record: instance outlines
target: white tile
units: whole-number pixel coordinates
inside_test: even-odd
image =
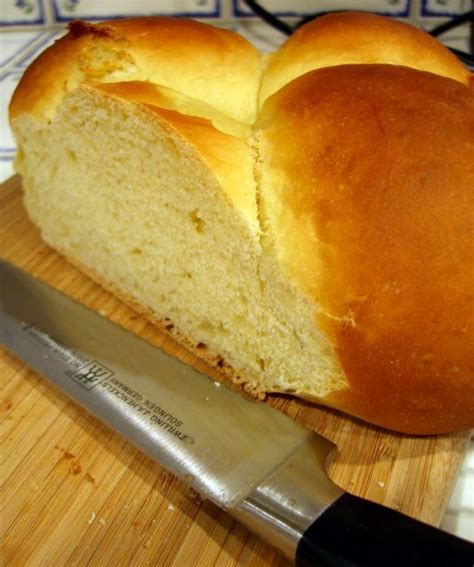
[[[41,32],[35,31],[5,31],[4,33],[0,33],[0,67],[5,66],[22,53],[26,51],[32,43],[36,41],[41,34]]]
[[[470,445],[470,446],[465,458],[464,465],[466,468],[474,473],[474,439],[472,439]]]
[[[422,5],[422,15],[427,16],[454,16],[470,10],[471,8],[471,0],[425,0]]]
[[[137,0],[133,1],[127,0],[86,0],[53,0],[53,10],[57,21],[64,21],[77,18],[92,19],[102,19],[126,16],[160,14],[165,15],[182,15],[211,17],[219,14],[219,4],[217,0],[159,0]]]
[[[4,25],[37,24],[44,22],[44,9],[41,0],[1,0],[0,23]]]
[[[58,39],[66,33],[67,33],[67,29],[63,29],[59,31],[50,31],[45,33],[42,38],[24,57],[21,57],[15,61],[15,67],[17,68],[24,69],[32,63],[37,56],[48,47],[54,43],[54,41]]]
[[[474,440],[471,440],[466,456],[444,516],[441,525],[442,529],[474,542]]]
[[[463,538],[474,543],[474,513],[466,512],[462,511],[457,513],[447,512],[440,527],[444,530]]]
[[[0,105],[1,110],[0,115],[0,151],[2,154],[9,153],[13,154],[15,150],[15,144],[8,122],[8,106],[15,88],[22,73],[14,72],[5,74],[6,75],[0,78]]]
[[[339,10],[361,10],[394,15],[399,16],[407,16],[409,12],[410,0],[404,0],[364,0],[320,0],[316,1],[312,0],[263,0],[260,3],[266,10],[276,15],[296,16],[312,14],[318,12],[323,12]],[[253,14],[253,12],[242,0],[238,0],[236,7],[236,15],[247,14]]]
[[[287,39],[286,35],[263,22],[258,21],[241,19],[232,26],[232,29],[243,36],[260,50],[265,53],[274,51]]]
[[[448,511],[452,512],[463,509],[472,509],[474,513],[474,497],[473,474],[464,467],[463,467],[460,473],[455,486],[449,502],[447,508]]]
[[[2,183],[12,176],[14,174],[13,165],[13,158],[5,158],[0,156],[0,183]]]

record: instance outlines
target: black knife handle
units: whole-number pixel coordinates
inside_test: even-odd
[[[297,567],[436,567],[474,567],[474,545],[467,541],[408,517],[390,509],[346,493],[335,501],[306,531],[297,548],[296,561]]]

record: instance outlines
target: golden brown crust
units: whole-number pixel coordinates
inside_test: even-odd
[[[474,426],[474,285],[474,92],[452,80],[405,68],[388,66],[353,65],[322,69],[308,74],[290,84],[268,101],[262,116],[263,203],[265,215],[287,276],[322,308],[316,325],[323,328],[336,348],[351,388],[325,398],[324,402],[386,427],[412,433],[440,433]]]
[[[316,325],[323,328],[336,348],[351,387],[318,400],[389,428],[412,433],[438,433],[474,426],[473,348],[473,237],[474,133],[474,92],[460,83],[469,83],[469,73],[446,49],[422,32],[395,21],[359,14],[325,17],[299,30],[269,62],[262,87],[263,98],[310,68],[329,66],[296,79],[268,100],[260,117],[264,216],[284,272],[298,289],[322,307]],[[238,209],[257,225],[254,195],[244,191],[253,185],[251,158],[244,139],[224,133],[233,121],[251,124],[255,115],[261,56],[238,35],[193,22],[163,18],[141,18],[96,24],[72,23],[70,33],[45,52],[26,72],[11,102],[10,117],[27,114],[41,120],[51,119],[63,97],[86,81],[89,88],[137,105],[197,151]],[[105,286],[155,324],[164,327],[148,309],[105,282]],[[197,355],[213,363],[180,334],[172,335]],[[180,94],[166,93],[152,85],[164,85]],[[425,69],[428,73],[395,66],[395,64]],[[242,380],[230,369],[228,374],[236,383]],[[199,109],[187,97],[206,103]],[[314,399],[309,388],[301,397]],[[226,123],[222,131],[215,123],[220,120]],[[367,62],[392,64],[363,65]]]
[[[129,18],[94,24],[78,21],[70,22],[69,33],[40,55],[27,69],[11,101],[10,114],[12,118],[24,112],[49,120],[65,94],[85,81],[97,82],[146,81],[171,88],[188,96],[204,101],[222,113],[247,125],[252,124],[256,116],[258,89],[261,103],[285,84],[307,71],[321,67],[351,63],[388,63],[408,66],[446,76],[467,84],[471,75],[450,51],[421,30],[398,21],[369,14],[342,13],[322,17],[300,28],[270,59],[262,78],[262,55],[248,42],[237,34],[190,20],[161,17]]]
[[[309,71],[324,67],[348,64],[385,64],[402,65],[448,77],[468,85],[470,73],[449,50],[428,34],[417,28],[391,18],[386,18],[372,14],[351,12],[325,15],[303,26],[291,36],[283,46],[271,56],[265,70],[260,93],[261,104],[271,95],[293,79]]]
[[[12,118],[23,112],[47,119],[51,118],[66,92],[76,87],[82,82],[147,81],[166,86],[214,106],[221,112],[248,124],[254,121],[256,110],[256,97],[261,69],[261,54],[244,38],[230,31],[220,29],[191,20],[161,17],[122,19],[96,24],[77,22],[71,23],[70,32],[41,54],[26,71],[13,97],[10,108],[10,114]]]

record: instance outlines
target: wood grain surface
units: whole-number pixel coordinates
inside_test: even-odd
[[[116,434],[88,414],[14,356],[3,349],[0,353],[2,461],[0,475],[3,488],[1,525],[3,564],[9,566],[155,565],[164,566],[283,566],[287,563],[274,551],[216,507],[199,496]],[[333,411],[282,396],[273,396],[266,401],[306,426],[333,440],[339,448],[327,470],[333,480],[347,490],[433,524],[439,523],[463,458],[469,437],[468,431],[444,436],[418,438],[389,432],[366,424]],[[141,317],[109,294],[42,242],[38,231],[28,219],[22,204],[20,180],[16,176],[4,184],[0,192],[0,255],[105,316],[153,343],[189,360],[194,359]]]

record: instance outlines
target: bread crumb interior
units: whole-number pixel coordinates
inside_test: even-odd
[[[315,325],[316,306],[302,295],[285,277],[266,229],[265,216],[269,213],[262,210],[259,177],[262,173],[257,138],[247,145],[253,170],[242,173],[242,183],[256,201],[257,219],[235,207],[222,191],[223,178],[218,179],[192,146],[143,107],[90,88],[79,88],[70,90],[47,122],[24,114],[14,119],[14,124],[19,150],[15,166],[23,177],[26,207],[31,217],[40,228],[45,241],[87,269],[93,269],[102,282],[112,284],[124,294],[149,308],[158,319],[169,319],[183,335],[208,352],[223,357],[251,393],[285,392],[316,399],[347,386],[333,347]],[[213,120],[214,110],[167,89],[159,92],[168,102],[162,106]],[[214,126],[237,136],[249,134],[215,112]]]

